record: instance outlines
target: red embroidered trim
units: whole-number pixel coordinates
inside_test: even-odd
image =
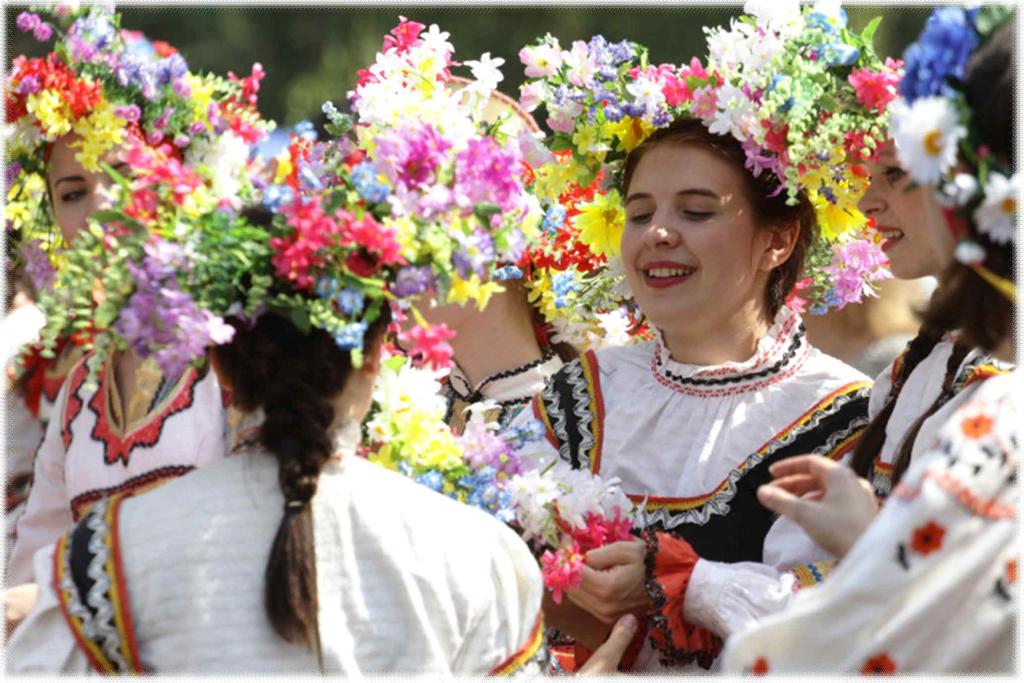
[[[123,563],[123,558],[120,545],[119,520],[121,504],[128,495],[121,494],[112,500],[110,514],[111,525],[110,529],[114,576],[112,589],[116,590],[117,600],[115,604],[115,620],[125,641],[121,647],[127,649],[128,660],[132,673],[142,673],[142,668],[135,636],[135,630],[131,615],[130,602],[126,584],[127,578]]]
[[[795,357],[790,367],[771,377],[749,384],[742,384],[721,389],[699,389],[685,388],[678,385],[660,374],[656,365],[656,358],[652,360],[651,371],[658,382],[676,392],[691,396],[710,397],[718,397],[742,394],[752,392],[774,384],[782,380],[790,378],[798,372],[811,351],[811,345],[803,344],[803,349],[799,356]]]
[[[1014,505],[1002,503],[992,499],[984,499],[970,490],[969,486],[945,470],[927,469],[923,476],[921,484],[930,479],[953,496],[973,514],[991,519],[1011,519],[1015,517],[1016,510]],[[897,487],[900,497],[912,498],[916,493],[912,488],[901,485]],[[910,489],[904,492],[904,488]]]
[[[699,558],[687,541],[667,534],[648,530],[642,535],[647,544],[645,563],[647,579],[645,585],[655,610],[651,617],[651,643],[660,652],[659,659],[662,664],[679,666],[695,661],[703,668],[708,669],[721,652],[722,639],[705,628],[692,625],[684,619],[685,596],[692,573]]]
[[[122,437],[113,431],[107,414],[106,383],[110,379],[103,372],[100,387],[88,404],[98,418],[90,436],[104,444],[104,462],[110,466],[119,460],[128,465],[132,451],[136,448],[151,448],[159,441],[164,424],[170,417],[191,407],[194,402],[194,389],[198,381],[197,374],[193,368],[186,371],[184,383],[174,390],[174,396],[160,413],[150,419],[147,423]]]
[[[77,417],[81,411],[84,404],[83,399],[79,396],[79,392],[87,377],[86,358],[82,358],[69,374],[68,387],[68,393],[62,423],[61,434],[65,451],[69,449],[73,439],[73,434],[71,430],[71,424]]]
[[[594,416],[591,429],[594,440],[594,444],[588,456],[592,473],[599,472],[603,448],[603,430],[605,415],[603,395],[601,388],[599,365],[596,354],[593,350],[589,350],[584,355],[581,362],[590,391],[591,399],[591,409]]]
[[[533,628],[525,643],[519,649],[490,671],[488,676],[501,676],[513,674],[524,666],[538,651],[543,641],[543,616],[541,612],[537,617]]]
[[[106,488],[89,490],[73,498],[70,503],[73,519],[76,522],[89,511],[94,504],[103,499],[117,495],[136,495],[157,487],[190,472],[196,468],[192,465],[179,465],[159,468],[129,479],[118,485]]]

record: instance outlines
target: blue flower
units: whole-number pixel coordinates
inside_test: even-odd
[[[346,287],[337,294],[336,301],[343,312],[347,315],[352,316],[356,316],[360,314],[364,307],[364,296],[361,292]]]
[[[554,204],[546,210],[541,223],[541,227],[549,237],[554,237],[558,231],[564,224],[566,216],[566,209],[560,204]]]
[[[932,13],[917,41],[909,46],[903,55],[905,74],[900,84],[900,93],[909,104],[921,97],[936,95],[948,97],[954,95],[954,90],[947,82],[950,77],[963,78],[966,62],[979,43],[977,34],[964,9],[959,7],[940,7]]]
[[[301,164],[299,167],[299,177],[305,187],[314,190],[320,190],[323,186],[321,180],[313,170],[307,164]]]
[[[442,491],[444,480],[440,472],[434,471],[428,471],[415,477],[415,481],[435,491]]]
[[[506,281],[522,279],[523,273],[521,269],[514,265],[507,265],[496,269],[493,273],[493,278],[498,281]]]
[[[389,196],[390,188],[377,180],[377,171],[371,163],[364,161],[354,167],[352,171],[351,180],[358,194],[366,201],[373,205],[382,202]]]
[[[849,66],[854,64],[860,56],[860,50],[853,46],[839,41],[835,41],[825,45],[825,58],[827,63],[831,66]]]
[[[554,275],[551,280],[551,289],[556,295],[554,303],[557,308],[566,308],[569,304],[569,295],[577,290],[578,286],[572,273],[570,272],[561,272]]]
[[[350,350],[362,348],[364,335],[367,328],[367,324],[363,322],[357,322],[351,323],[343,327],[342,330],[334,335],[334,340],[337,346],[344,350]]]

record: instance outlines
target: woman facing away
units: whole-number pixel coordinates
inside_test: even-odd
[[[837,229],[817,216],[836,218],[820,188],[822,176],[795,170],[803,162],[809,170],[822,162],[796,144],[779,153],[784,125],[797,125],[792,111],[812,112],[802,124],[808,138],[817,140],[826,128],[813,102],[776,104],[774,118],[744,122],[746,142],[718,127],[717,119],[745,110],[731,98],[752,97],[760,78],[772,83],[773,74],[718,65],[721,78],[710,78],[699,65],[681,68],[690,92],[705,95],[717,87],[717,110],[680,111],[672,124],[659,123],[662,114],[636,114],[631,128],[654,130],[627,152],[620,185],[625,218],[619,243],[628,284],[643,315],[658,334],[653,342],[589,353],[564,367],[533,402],[533,414],[547,426],[547,441],[536,456],[561,460],[618,480],[623,491],[642,508],[638,530],[645,539],[614,543],[586,553],[580,587],[568,590],[569,603],[545,606],[548,622],[587,645],[598,626],[627,611],[645,618],[646,632],[633,661],[634,669],[714,669],[723,638],[785,605],[795,585],[814,582],[831,556],[788,520],[777,520],[754,496],[772,464],[809,451],[837,461],[847,453],[867,421],[868,380],[861,373],[809,346],[800,318],[786,303],[804,269],[806,255],[830,248],[823,236]],[[775,39],[818,21],[810,36],[829,41],[820,23],[834,27],[840,20],[784,4],[759,7]],[[848,85],[838,78],[828,96],[845,103],[850,129],[866,135],[879,116],[859,108]],[[782,39],[790,61],[778,60],[781,81],[809,59]],[[830,160],[830,172],[841,176],[844,193],[855,180],[843,155]],[[675,72],[665,64],[635,77],[664,78]],[[886,74],[886,68],[864,48],[864,66]],[[620,111],[645,111],[640,102],[622,102]],[[777,162],[776,173],[749,170]],[[846,206],[835,213],[855,216],[856,207]],[[639,92],[650,84],[638,82],[629,92]],[[783,176],[791,198],[778,187]]]
[[[17,58],[10,82],[17,94],[12,111],[24,135],[13,149],[21,154],[23,173],[42,172],[54,221],[69,244],[85,230],[89,215],[108,206],[112,179],[101,164],[107,163],[118,174],[128,169],[145,176],[151,169],[141,168],[131,149],[163,149],[181,168],[209,167],[205,177],[193,170],[187,177],[190,189],[207,193],[205,200],[236,202],[249,143],[236,135],[238,129],[258,137],[263,126],[251,101],[239,102],[242,90],[258,90],[259,75],[231,84],[214,76],[205,77],[209,83],[220,82],[226,94],[210,104],[208,111],[197,114],[192,89],[202,84],[178,54],[139,56],[140,39],[114,29],[115,14],[101,7],[88,7],[61,37],[53,54],[44,59]],[[227,452],[225,397],[212,373],[187,367],[169,372],[147,355],[140,338],[157,310],[143,301],[140,293],[134,318],[123,323],[137,332],[126,337],[124,348],[102,359],[91,354],[72,365],[55,402],[45,436],[34,459],[32,488],[15,529],[16,536],[7,576],[11,586],[32,581],[32,554],[51,543],[98,500],[120,491],[144,491],[207,463],[214,454]],[[82,96],[65,122],[43,118],[36,98],[55,93],[57,97]],[[168,108],[151,116],[142,113],[151,98],[167,97]],[[154,284],[160,276],[142,269],[132,277]],[[96,386],[86,382],[92,365],[96,365]],[[44,291],[40,300],[64,296],[62,292]],[[65,343],[57,343],[58,359],[65,356]],[[92,108],[77,109],[84,101]]]
[[[777,512],[793,519],[843,559],[825,583],[799,595],[785,610],[731,639],[723,659],[727,671],[770,672],[955,673],[1012,671],[1017,613],[1017,464],[1020,454],[1021,395],[1016,371],[969,385],[957,395],[955,410],[936,428],[879,511],[869,482],[813,456],[790,460],[773,468],[774,481],[757,492],[760,500]],[[960,186],[969,188],[965,200],[949,216],[958,241],[955,260],[947,267],[925,316],[926,324],[959,331],[959,342],[1006,363],[1013,362],[1013,309],[1017,289],[1013,266],[1016,246],[1015,207],[1008,204],[1020,186],[1011,166],[1015,63],[1012,24],[984,32],[976,14],[946,7],[935,14],[957,11],[963,20],[955,36],[985,41],[970,59],[962,91],[951,90],[934,99],[951,114],[949,122],[971,129],[954,164],[931,179],[912,166],[910,176],[929,190],[947,190],[948,175],[960,174]],[[994,154],[984,161],[989,181],[979,182],[979,164],[973,152],[986,144]],[[926,130],[897,136],[897,144],[911,146]],[[937,129],[944,134],[951,132],[948,124]]]

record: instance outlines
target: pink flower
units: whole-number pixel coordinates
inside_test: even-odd
[[[886,267],[888,260],[881,248],[871,240],[862,239],[853,241],[841,246],[836,250],[832,264],[825,268],[831,277],[835,294],[841,301],[843,305],[847,303],[860,303],[864,296],[873,296],[871,283],[892,277]]]
[[[711,86],[705,86],[693,91],[692,96],[693,103],[692,108],[693,113],[698,117],[705,120],[713,119],[716,115],[718,106],[718,90]]]
[[[621,510],[616,506],[614,518],[608,519],[603,516],[593,512],[588,512],[586,516],[586,526],[581,529],[574,529],[569,533],[582,553],[618,541],[631,539],[632,524],[630,520],[621,518]]]
[[[341,226],[341,239],[343,245],[358,245],[376,257],[380,265],[401,264],[405,262],[400,253],[401,246],[397,238],[397,232],[393,229],[382,226],[368,213],[357,220],[353,214],[340,210],[336,214]]]
[[[521,61],[526,67],[525,74],[528,78],[543,78],[554,75],[562,65],[562,55],[558,48],[545,44],[522,48],[518,54]]]
[[[555,603],[560,604],[562,599],[563,591],[574,588],[580,584],[582,580],[583,559],[578,546],[574,541],[572,548],[563,548],[554,553],[547,551],[541,557],[543,579],[545,587],[552,590]]]
[[[884,70],[876,72],[866,69],[853,69],[848,78],[849,83],[855,90],[857,101],[868,109],[873,109],[878,113],[883,113],[886,107],[898,94],[897,88],[902,77],[897,69],[901,66],[903,62],[894,62],[891,58],[887,58]]]
[[[785,305],[795,313],[802,314],[806,311],[807,300],[799,295],[803,292],[813,283],[813,278],[805,278],[798,281],[789,295],[786,300]]]
[[[313,270],[322,266],[325,258],[324,250],[336,243],[340,228],[332,218],[324,214],[318,198],[314,197],[305,201],[300,196],[292,203],[281,207],[280,212],[287,217],[287,225],[293,228],[293,232],[288,236],[271,238],[270,245],[276,252],[272,259],[278,276],[291,280],[301,289],[311,289],[314,283]]]
[[[383,49],[385,53],[390,49],[394,49],[400,54],[407,52],[419,42],[419,35],[426,26],[414,21],[409,21],[405,16],[399,16],[400,23],[390,31],[390,35],[384,37]]]
[[[454,339],[455,333],[443,323],[435,325],[419,325],[399,334],[399,340],[416,367],[423,367],[429,365],[435,369],[443,369],[452,367],[453,351],[447,340]]]

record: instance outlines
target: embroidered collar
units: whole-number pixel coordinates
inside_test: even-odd
[[[262,408],[246,413],[232,406],[229,410],[230,447],[229,452],[230,456],[266,451],[260,440],[260,429],[265,419],[265,414]],[[356,454],[361,438],[361,425],[357,422],[347,422],[332,433],[332,459],[337,460]]]
[[[452,368],[448,377],[448,387],[455,398],[471,404],[487,400],[495,401],[500,405],[522,402],[531,398],[543,388],[547,378],[554,374],[563,363],[550,346],[544,352],[542,357],[524,365],[492,374],[486,377],[474,388],[462,370],[457,364]]]
[[[784,306],[779,312],[772,326],[758,342],[755,354],[747,360],[716,365],[700,365],[681,363],[673,360],[660,332],[658,330],[652,365],[652,373],[659,382],[680,392],[701,395],[717,395],[755,390],[790,376],[798,370],[810,349],[800,315]]]

